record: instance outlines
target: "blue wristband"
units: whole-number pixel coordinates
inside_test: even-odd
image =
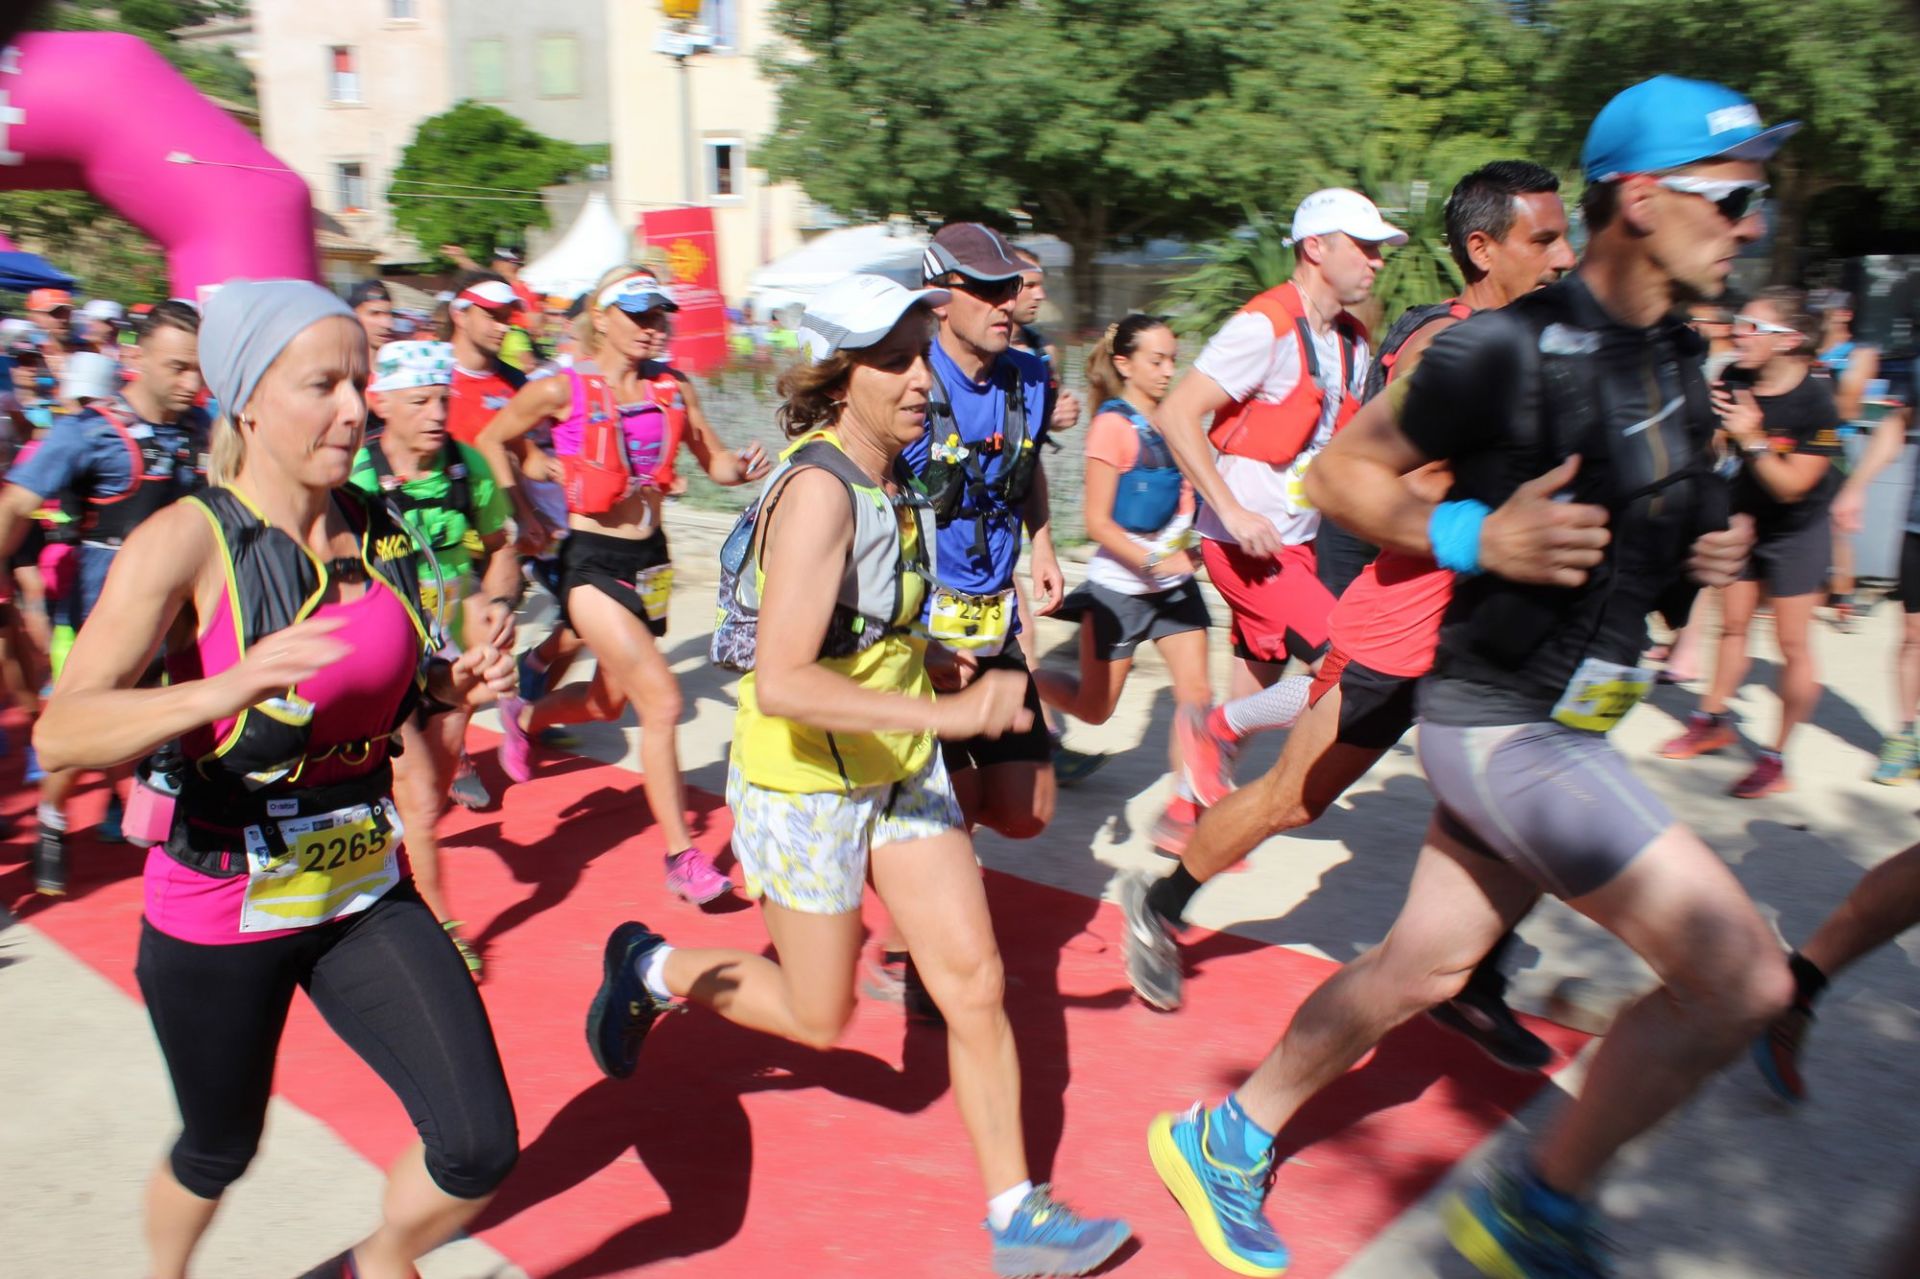
[[[1479,571],[1479,548],[1481,525],[1491,510],[1487,504],[1473,500],[1460,500],[1441,503],[1434,510],[1430,518],[1428,531],[1433,558],[1442,567],[1461,575],[1472,575]]]

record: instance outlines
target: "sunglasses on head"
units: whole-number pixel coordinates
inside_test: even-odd
[[[1023,278],[1018,275],[997,280],[985,281],[962,275],[955,274],[949,287],[961,289],[990,306],[1001,305],[1017,297],[1023,287]]]
[[[1656,178],[1659,185],[1671,190],[1704,198],[1714,205],[1725,218],[1736,223],[1744,219],[1769,189],[1768,183],[1742,180],[1718,180],[1675,175]]]

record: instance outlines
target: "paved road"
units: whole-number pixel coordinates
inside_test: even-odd
[[[1809,1066],[1815,1102],[1789,1114],[1769,1100],[1740,1062],[1677,1119],[1632,1148],[1603,1196],[1630,1273],[1692,1279],[1859,1275],[1920,1188],[1920,998],[1916,997],[1919,933],[1860,964],[1825,1001]],[[12,1104],[0,1110],[0,1227],[10,1276],[139,1275],[139,1187],[174,1123],[165,1077],[140,1007],[27,924],[0,931],[0,1062]],[[1898,616],[1883,608],[1858,635],[1817,634],[1830,692],[1789,758],[1797,789],[1785,796],[1744,804],[1722,794],[1744,765],[1733,757],[1670,765],[1651,753],[1693,702],[1690,693],[1665,688],[1620,730],[1621,744],[1664,797],[1721,853],[1788,939],[1802,939],[1868,866],[1913,841],[1920,790],[1880,788],[1865,780],[1882,718]],[[1397,910],[1427,813],[1428,794],[1405,745],[1314,829],[1262,846],[1246,873],[1226,877],[1197,900],[1198,923],[1343,960],[1380,938]],[[981,857],[996,868],[1092,895],[1107,893],[1115,870],[1160,865],[1145,837],[1164,795],[1164,744],[1171,708],[1162,668],[1146,655],[1110,724],[1073,730],[1075,746],[1114,753],[1115,762],[1063,799],[1053,830],[1029,845],[982,838]],[[365,1229],[380,1175],[314,1119],[277,1100],[262,1155],[210,1237],[201,1276],[293,1275]],[[710,613],[714,522],[687,512],[675,525],[681,573],[669,648],[689,694],[682,750],[692,784],[719,792],[732,714],[727,685],[706,665],[700,628]],[[1524,924],[1515,1002],[1538,1010],[1563,977],[1590,977],[1600,988],[1628,992],[1651,978],[1619,945],[1553,902]],[[1439,1244],[1431,1198],[1399,1221],[1343,1272],[1362,1279],[1466,1275]],[[435,1253],[421,1268],[430,1279],[520,1274],[484,1244],[465,1240]],[[589,731],[589,753],[634,764],[637,732],[630,725]],[[1776,703],[1757,683],[1736,703],[1754,733],[1767,732]],[[1562,1099],[1551,1088],[1489,1147],[1517,1141]],[[287,1197],[320,1184],[342,1211],[315,1214]],[[1760,632],[1755,679],[1772,675],[1771,637]],[[1278,739],[1251,749],[1242,773],[1265,767]],[[1042,623],[1043,646],[1072,638],[1067,627]],[[1216,687],[1224,687],[1225,653],[1216,644]]]

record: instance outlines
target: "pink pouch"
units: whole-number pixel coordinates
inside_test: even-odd
[[[46,596],[50,599],[62,598],[70,592],[76,583],[78,567],[76,547],[69,543],[47,544],[40,553],[38,564],[44,584]]]

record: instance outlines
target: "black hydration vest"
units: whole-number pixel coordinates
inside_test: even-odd
[[[200,507],[215,529],[230,580],[230,604],[245,652],[260,640],[305,619],[317,609],[332,577],[364,577],[389,586],[404,606],[421,645],[412,687],[387,731],[366,741],[331,745],[328,755],[366,758],[379,750],[390,756],[395,734],[425,693],[428,662],[438,650],[428,624],[419,613],[415,538],[384,503],[344,487],[333,494],[358,536],[359,556],[322,565],[286,531],[266,524],[232,489],[212,488],[186,499]],[[269,698],[245,709],[210,754],[184,762],[173,833],[166,851],[188,865],[215,874],[239,874],[245,867],[237,832],[250,824],[277,831],[277,817],[328,810],[354,802],[370,802],[391,790],[391,769],[385,762],[367,774],[322,788],[301,785],[311,733],[312,706],[289,697]]]
[[[464,542],[467,533],[477,526],[472,504],[469,470],[457,442],[449,435],[440,448],[439,465],[448,482],[448,490],[443,499],[428,499],[408,494],[402,481],[394,473],[385,451],[376,440],[368,440],[366,448],[382,497],[405,516],[420,510],[443,510],[461,517],[448,523],[446,540],[431,547],[436,552],[450,550]]]
[[[62,508],[78,540],[117,547],[140,524],[160,510],[205,485],[204,459],[196,450],[191,434],[176,446],[168,449],[150,429],[145,438],[136,438],[131,425],[123,419],[119,410],[100,401],[89,406],[118,436],[130,454],[131,483],[124,492],[103,497],[85,489],[68,489],[61,497]]]
[[[1010,360],[999,361],[995,376],[1003,391],[1004,416],[1002,429],[988,440],[969,444],[961,437],[948,392],[936,371],[929,390],[928,459],[919,479],[941,529],[958,519],[972,519],[976,531],[971,553],[978,558],[987,555],[986,520],[999,514],[1017,511],[1029,494],[1039,457],[1028,429],[1024,389],[1018,367]],[[938,453],[953,438],[966,448],[966,456],[957,463],[939,460]],[[989,450],[1004,458],[997,474],[989,481],[982,455]]]

